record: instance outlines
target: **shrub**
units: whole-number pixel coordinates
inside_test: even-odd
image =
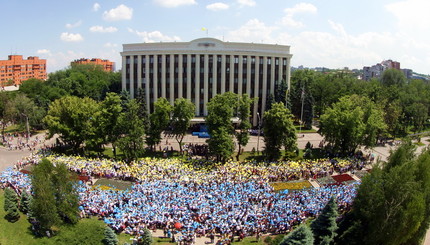
[[[108,226],[105,228],[104,235],[103,243],[107,245],[114,245],[118,244],[118,240],[117,236],[113,230]]]

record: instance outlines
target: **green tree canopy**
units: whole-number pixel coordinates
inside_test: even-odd
[[[334,197],[331,197],[322,211],[315,220],[311,223],[310,227],[314,235],[315,240],[315,244],[332,244],[338,227],[336,221],[338,214],[338,210],[337,212],[338,207],[336,201]]]
[[[231,92],[227,92],[223,94],[218,94],[209,101],[208,106],[208,115],[206,118],[206,124],[208,127],[208,131],[211,137],[211,138],[207,140],[209,151],[211,155],[215,156],[216,160],[224,162],[232,156],[234,149],[233,135],[234,131],[231,119],[234,115],[235,109],[237,107],[237,103],[238,99],[237,95]]]
[[[143,120],[138,116],[139,106],[135,99],[133,99],[128,101],[125,112],[121,113],[118,119],[120,132],[120,137],[113,144],[117,144],[128,160],[133,160],[141,156],[144,150],[143,137],[145,133],[145,129]]]
[[[430,158],[427,151],[416,159],[411,153],[413,149],[410,143],[406,143],[398,148],[391,156],[388,163],[382,168],[376,165],[370,174],[364,177],[360,186],[356,197],[354,201],[351,215],[349,215],[349,221],[343,223],[347,226],[342,228],[339,243],[344,244],[418,244],[425,234],[428,227],[429,218],[426,216],[430,210],[430,180],[425,178],[430,177]]]
[[[194,117],[195,111],[195,105],[191,101],[184,98],[179,98],[175,100],[171,122],[172,132],[175,136],[180,148],[180,152],[182,152],[182,142],[187,130],[190,126],[191,119]]]
[[[243,94],[239,99],[238,111],[238,115],[240,122],[238,126],[239,131],[235,133],[236,139],[237,139],[238,147],[237,161],[239,161],[239,157],[241,153],[242,147],[246,146],[248,144],[249,138],[249,129],[251,128],[251,124],[249,120],[250,116],[250,111],[251,105],[253,101],[249,96],[248,94]]]
[[[401,87],[405,85],[406,83],[406,78],[403,73],[400,70],[392,68],[384,71],[381,77],[381,81],[382,85],[387,86],[394,86]]]
[[[66,96],[53,102],[50,106],[47,115],[44,119],[49,131],[49,136],[51,137],[57,133],[64,143],[71,145],[76,151],[80,148],[81,144],[93,137],[103,137],[103,135],[96,134],[97,125],[95,125],[97,116],[100,111],[100,104],[89,98],[83,98],[83,99],[73,96]]]
[[[381,108],[376,105],[367,98],[356,95],[344,96],[321,116],[320,123],[320,131],[327,141],[332,145],[335,152],[340,152],[344,154],[352,152],[360,145],[371,147],[375,145],[378,137],[383,133],[386,127],[383,116],[384,114]]]
[[[302,225],[295,229],[286,236],[284,238],[280,244],[281,245],[314,245],[314,237],[312,232],[310,228],[306,224],[302,224]]]
[[[166,129],[169,124],[170,120],[170,114],[173,108],[167,100],[168,99],[160,97],[154,104],[154,112],[150,115],[149,119],[150,123],[148,131],[146,135],[146,143],[150,146],[152,150],[155,150],[155,146],[161,142],[161,133]]]
[[[39,224],[40,234],[45,234],[45,231],[49,231],[63,222],[73,224],[77,223],[79,211],[78,207],[79,201],[79,197],[74,185],[77,178],[73,178],[72,175],[64,164],[57,164],[55,167],[48,159],[42,159],[40,163],[34,166],[31,177],[33,198],[31,202],[31,214]]]
[[[294,126],[291,117],[290,111],[286,108],[282,102],[273,104],[271,109],[265,112],[263,118],[263,126],[265,146],[265,150],[266,157],[270,160],[278,160],[281,155],[281,148],[283,145],[286,151],[295,151],[297,148],[297,138]]]

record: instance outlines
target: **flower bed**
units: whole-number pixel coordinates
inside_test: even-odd
[[[342,175],[337,175],[331,176],[334,180],[341,183],[343,182],[350,181],[354,181],[354,177],[353,179],[349,174],[340,174]]]
[[[328,176],[324,177],[316,179],[319,184],[322,185],[328,185],[337,183],[331,176]]]
[[[274,189],[275,191],[286,190],[300,190],[305,189],[313,187],[312,186],[310,182],[306,180],[300,180],[298,181],[282,182],[270,183],[270,184]]]
[[[370,173],[369,172],[365,170],[361,170],[357,171],[353,174],[356,174],[354,175],[361,179],[366,175]]]

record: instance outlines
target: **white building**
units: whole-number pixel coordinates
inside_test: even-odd
[[[123,44],[122,61],[122,89],[128,91],[132,98],[136,96],[139,88],[144,87],[149,112],[153,111],[153,103],[160,97],[165,97],[172,105],[176,98],[186,98],[192,101],[196,107],[195,116],[207,116],[207,104],[214,95],[230,91],[240,95],[246,93],[252,98],[257,96],[260,100],[253,106],[253,124],[257,125],[257,111],[262,115],[266,106],[266,101],[269,94],[274,94],[276,87],[284,79],[290,86],[290,64],[291,58],[290,47],[285,45],[278,45],[247,43],[225,42],[211,38],[202,38],[187,42],[174,42]]]

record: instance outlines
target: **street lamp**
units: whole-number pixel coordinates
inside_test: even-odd
[[[260,134],[261,122],[261,118],[259,112],[257,112],[258,124],[258,129],[257,144],[257,156],[259,153],[259,140]]]

